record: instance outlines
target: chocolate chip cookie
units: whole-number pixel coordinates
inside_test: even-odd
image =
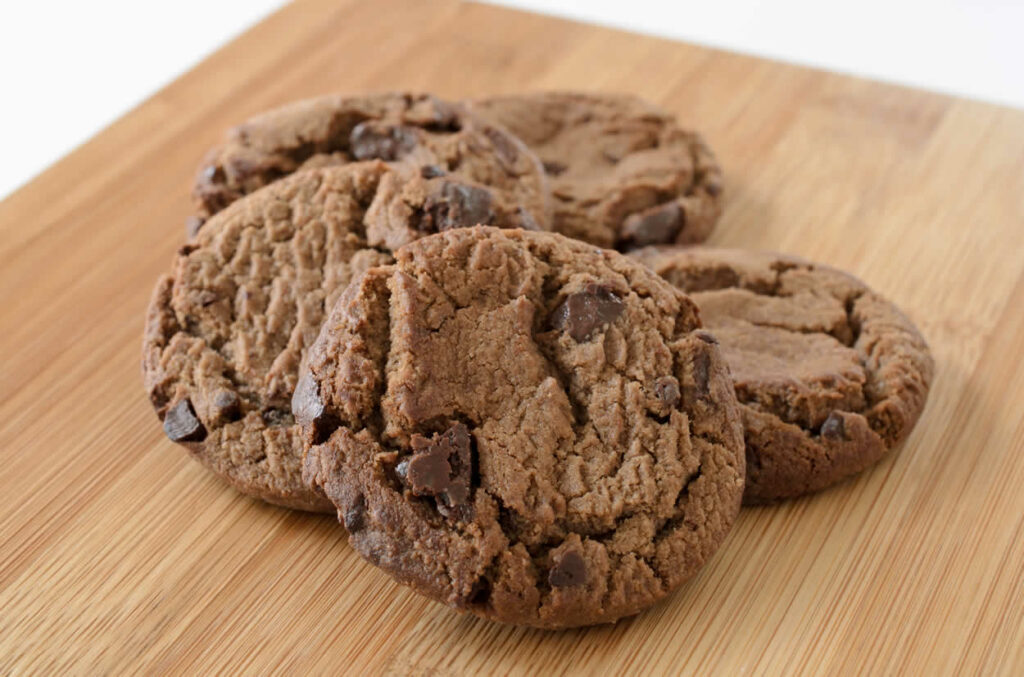
[[[355,549],[398,580],[439,601],[499,621],[545,627],[563,627],[613,621],[651,606],[693,575],[719,546],[739,510],[744,470],[739,412],[726,367],[714,339],[702,329],[691,301],[633,259],[554,234],[480,227],[450,231],[418,240],[396,252],[396,263],[367,270],[349,286],[327,319],[300,378],[291,406],[310,443],[303,476],[335,505]]]
[[[148,312],[144,342],[143,368],[145,385],[169,438],[187,447],[196,458],[244,492],[276,504],[306,510],[332,511],[330,502],[301,483],[302,442],[289,405],[302,358],[315,339],[326,311],[354,275],[374,266],[392,261],[389,249],[430,233],[486,222],[508,226],[518,221],[519,210],[494,198],[489,189],[452,176],[376,161],[310,170],[287,177],[237,201],[213,217],[176,256],[172,273],[159,281]]]
[[[197,214],[188,221],[189,236],[193,236],[207,219],[242,196],[287,175],[303,169],[377,159],[411,165],[428,177],[449,175],[488,187],[496,201],[518,207],[520,227],[547,229],[549,218],[548,192],[544,172],[536,157],[516,138],[467,111],[465,107],[427,95],[388,93],[362,96],[328,96],[299,102],[260,115],[229,131],[223,144],[209,151],[195,179],[193,194]]]
[[[604,247],[624,249],[648,245],[673,243],[688,244],[706,240],[720,213],[719,197],[722,189],[721,171],[712,154],[699,135],[681,128],[673,116],[633,96],[555,92],[485,98],[471,103],[474,111],[506,127],[540,157],[550,181],[553,198],[553,231]]]
[[[870,466],[909,434],[924,407],[935,366],[926,343],[914,325],[892,304],[848,274],[794,257],[775,253],[708,248],[648,248],[634,254],[697,303],[706,326],[717,337],[729,364],[744,417],[747,464],[745,503],[754,504],[801,495],[828,487]]]

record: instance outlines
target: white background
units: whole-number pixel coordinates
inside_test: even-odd
[[[704,0],[698,3],[673,0],[496,0],[501,4],[916,86],[1024,108],[1024,0],[866,0],[835,2],[824,0]],[[111,0],[0,1],[0,197],[6,195],[196,63],[225,42],[284,3],[279,0],[177,0],[170,2]]]

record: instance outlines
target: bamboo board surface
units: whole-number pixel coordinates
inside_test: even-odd
[[[1022,674],[1024,661],[1024,112],[475,4],[302,0],[255,26],[0,204],[0,673],[37,673],[462,674],[467,673],[922,674]],[[726,171],[725,213],[711,243],[780,249],[848,269],[903,307],[931,341],[939,370],[921,424],[903,447],[864,475],[815,497],[744,511],[726,543],[697,578],[655,609],[618,625],[555,633],[505,627],[457,615],[398,586],[355,555],[335,520],[263,506],[231,492],[165,438],[142,390],[138,366],[143,312],[153,284],[183,238],[190,180],[202,154],[232,122],[286,101],[329,91],[431,90],[448,98],[557,87],[630,91],[659,103],[705,133]]]

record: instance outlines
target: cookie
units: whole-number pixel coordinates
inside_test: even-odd
[[[926,342],[910,320],[892,304],[848,274],[794,257],[775,253],[698,247],[694,248],[648,248],[634,254],[696,302],[706,327],[716,336],[729,363],[744,418],[747,464],[745,503],[756,504],[819,491],[869,467],[910,434],[924,407],[935,367]]]
[[[187,447],[192,455],[243,492],[272,503],[304,510],[332,511],[331,503],[301,482],[302,441],[291,414],[290,403],[300,363],[316,337],[326,312],[353,275],[391,260],[390,248],[430,233],[482,222],[510,224],[518,219],[518,209],[501,203],[484,187],[446,175],[424,178],[417,169],[374,161],[306,171],[289,176],[239,200],[210,219],[194,239],[177,253],[171,274],[159,280],[148,312],[144,340],[143,369],[145,386],[169,438]]]
[[[720,213],[721,171],[712,154],[699,135],[682,129],[672,115],[632,96],[557,92],[483,98],[471,104],[473,111],[506,127],[539,156],[549,177],[553,199],[553,231],[603,247],[626,249],[648,245],[673,243],[686,244],[705,241]]]
[[[298,170],[377,159],[411,165],[428,177],[447,174],[489,187],[495,200],[520,208],[519,225],[525,228],[547,229],[549,214],[547,182],[538,160],[520,141],[504,131],[468,112],[465,107],[426,95],[385,93],[360,96],[328,96],[299,102],[262,114],[228,131],[223,144],[209,151],[196,177],[193,190],[196,213],[186,226],[191,237],[208,218],[239,198]]]
[[[554,234],[478,227],[450,231],[419,240],[397,251],[395,264],[370,269],[352,282],[326,320],[297,386],[291,406],[310,445],[303,476],[334,503],[356,551],[399,581],[436,600],[498,621],[554,628],[613,621],[653,605],[694,574],[722,542],[740,507],[743,473],[742,435],[737,405],[720,350],[701,328],[692,302],[632,259]]]

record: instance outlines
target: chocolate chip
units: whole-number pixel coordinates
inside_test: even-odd
[[[401,461],[396,468],[396,474],[408,484],[414,495],[423,496],[427,495],[434,496],[439,495],[447,489],[451,470],[447,457],[443,450],[428,448]]]
[[[710,196],[715,197],[719,195],[722,191],[722,185],[718,179],[709,179],[705,185],[705,190]]]
[[[825,438],[834,441],[844,440],[846,435],[844,418],[838,412],[832,411],[821,426],[820,435]]]
[[[194,215],[187,218],[185,223],[186,237],[190,239],[194,238],[198,233],[200,229],[205,222],[205,219]]]
[[[548,582],[555,587],[564,587],[580,585],[586,582],[586,564],[581,554],[576,550],[567,550],[557,558],[548,575]]]
[[[664,376],[655,379],[653,388],[655,397],[664,404],[665,407],[670,410],[675,408],[678,404],[681,398],[681,394],[678,382],[673,376]]]
[[[553,311],[550,322],[553,328],[566,331],[577,342],[587,339],[595,329],[611,323],[623,312],[624,306],[620,298],[610,287],[589,282],[582,291],[569,294]]]
[[[292,413],[298,423],[309,430],[314,444],[319,444],[326,440],[337,423],[337,419],[326,412],[325,406],[320,397],[319,387],[308,370],[300,377],[292,397],[291,403]]]
[[[234,391],[227,389],[220,389],[214,395],[212,400],[213,406],[219,419],[227,421],[237,420],[240,415],[240,401],[238,395]]]
[[[357,124],[351,133],[349,140],[352,155],[358,160],[378,159],[388,161],[393,161],[399,159],[413,150],[417,142],[417,137],[411,129],[400,126],[383,126],[370,121]]]
[[[709,393],[709,380],[710,358],[706,352],[700,352],[695,356],[693,364],[693,371],[695,386],[700,397],[706,397]]]
[[[447,175],[444,169],[437,165],[423,165],[420,170],[421,176],[425,179],[436,178]]]
[[[456,423],[444,432],[428,438],[417,434],[412,436],[411,443],[413,453],[401,461],[396,468],[396,474],[416,496],[432,496],[438,498],[438,509],[447,516],[465,514],[451,509],[468,504],[472,469],[470,436],[467,427],[461,423]]]
[[[504,161],[506,165],[514,165],[519,156],[519,152],[513,143],[506,134],[492,127],[488,126],[483,129],[484,134],[490,139],[494,147],[497,156]]]
[[[676,202],[665,203],[631,215],[625,219],[622,229],[621,239],[635,246],[642,246],[672,242],[683,226],[685,221],[685,214]]]
[[[223,168],[219,165],[209,165],[202,170],[202,177],[205,181],[212,182],[222,182],[225,178],[225,174]]]
[[[189,399],[184,398],[167,411],[163,424],[163,428],[168,438],[175,442],[200,441],[206,437],[206,431],[196,414]]]
[[[543,167],[546,173],[552,176],[557,176],[563,173],[568,167],[563,163],[556,161],[543,161]]]
[[[488,224],[493,220],[492,197],[489,191],[484,188],[445,181],[438,190],[427,197],[423,208],[424,212],[418,226],[422,232],[441,232],[456,228],[469,227],[480,224]]]
[[[366,508],[364,496],[360,494],[352,505],[348,507],[343,516],[342,521],[345,528],[349,533],[355,533],[365,528]]]
[[[701,351],[693,357],[692,368],[692,383],[687,383],[684,389],[685,400],[691,404],[698,400],[706,399],[709,395],[709,384],[710,356],[705,352]]]
[[[717,345],[719,342],[715,336],[703,330],[698,331],[694,332],[694,336],[705,343]]]
[[[308,425],[314,422],[324,414],[325,407],[319,396],[319,388],[309,372],[304,372],[298,381],[291,402],[292,412],[298,422],[302,425]]]

